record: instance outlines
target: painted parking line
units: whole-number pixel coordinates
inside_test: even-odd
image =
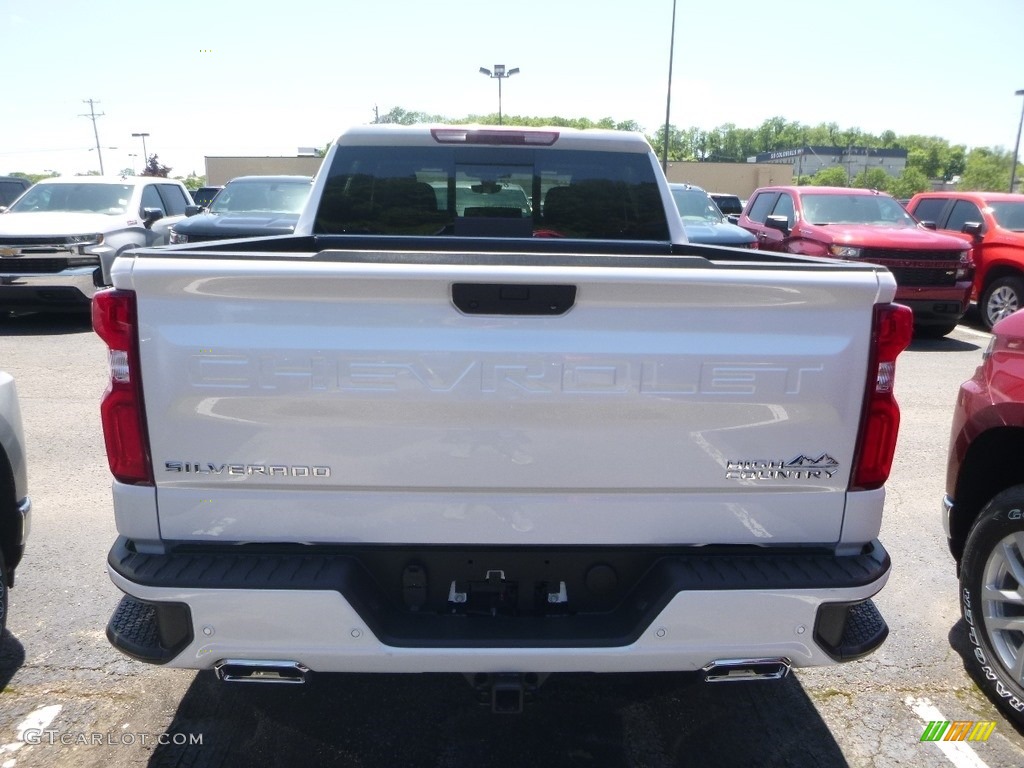
[[[971,327],[962,324],[957,326],[956,330],[967,335],[974,336],[979,338],[988,339],[992,338],[992,334],[988,332],[975,329]]]
[[[938,740],[926,739],[943,753],[946,758],[957,768],[989,768],[986,764],[968,744],[960,740]],[[925,724],[925,735],[931,729],[935,723],[949,724],[947,718],[926,698],[906,697],[905,702],[911,709]],[[990,735],[992,729],[987,729]],[[926,740],[924,735],[922,741]]]

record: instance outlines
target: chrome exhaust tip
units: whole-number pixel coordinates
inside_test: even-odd
[[[269,660],[235,660],[227,659],[217,663],[214,667],[217,678],[222,681],[229,682],[269,683],[284,684],[303,684],[310,669],[295,661]]]
[[[790,671],[791,663],[787,658],[760,658],[758,659],[724,659],[714,661],[702,668],[705,682],[712,683],[720,682],[754,680],[778,680],[786,677]]]

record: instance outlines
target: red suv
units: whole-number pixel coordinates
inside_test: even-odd
[[[1024,312],[1017,312],[992,326],[993,337],[974,376],[961,385],[953,417],[947,464],[946,494],[943,500],[944,525],[959,576],[961,609],[972,650],[966,661],[980,687],[1019,725],[1024,725],[1024,462],[1020,461],[1024,453]]]
[[[958,237],[974,248],[972,254],[976,268],[973,297],[978,303],[981,319],[987,328],[1024,306],[1024,194],[980,192],[931,192],[916,194],[908,204],[908,210],[921,222]]]
[[[872,190],[852,188],[806,186],[772,186],[755,190],[737,223],[757,236],[758,248],[798,254],[867,261],[887,267],[897,281],[896,301],[913,308],[916,333],[940,337],[950,332],[968,309],[973,275],[970,246],[960,239],[925,229],[891,196]]]

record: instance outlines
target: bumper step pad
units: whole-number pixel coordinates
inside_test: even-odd
[[[179,603],[147,603],[125,594],[113,614],[105,631],[111,644],[127,655],[147,663],[162,664],[170,660],[192,641],[191,619],[188,607]]]

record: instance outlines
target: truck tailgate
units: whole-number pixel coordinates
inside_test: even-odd
[[[891,300],[895,285],[884,272],[846,265],[732,265],[683,268],[617,266],[489,266],[422,262],[387,253],[376,263],[345,259],[160,258],[151,252],[114,276],[116,286],[138,291],[140,351],[162,538],[176,540],[454,544],[784,544],[790,542],[834,542],[839,539],[868,366],[872,302]],[[575,293],[569,309],[543,314],[536,301],[551,285]],[[473,296],[502,298],[499,312]],[[471,297],[457,308],[452,292]]]

